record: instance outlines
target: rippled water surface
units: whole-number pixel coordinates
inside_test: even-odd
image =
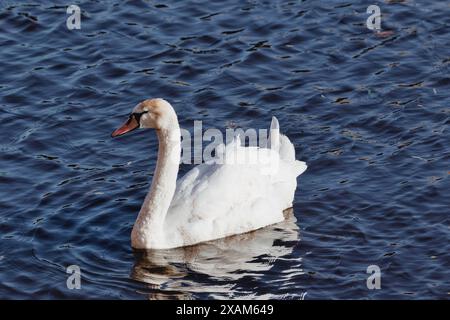
[[[449,1],[380,1],[382,29],[379,34],[366,28],[368,1],[75,1],[82,9],[81,30],[66,29],[66,2],[0,1],[0,298],[77,298],[150,299],[202,298],[272,298],[281,299],[450,298],[449,170],[450,8]],[[141,131],[113,141],[109,136],[136,103],[148,97],[165,97],[176,107],[182,127],[192,130],[194,120],[203,120],[203,128],[268,128],[272,114],[278,117],[282,131],[292,139],[299,159],[308,162],[308,170],[300,177],[293,212],[287,221],[252,233],[184,249],[150,252],[132,252],[130,245],[130,231],[152,178],[157,152],[157,139],[152,131]],[[78,264],[82,272],[81,290],[68,290],[65,267]],[[381,290],[367,290],[367,266],[375,264],[381,268]],[[190,169],[189,165],[181,165],[181,174]]]

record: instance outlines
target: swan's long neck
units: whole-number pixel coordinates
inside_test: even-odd
[[[180,160],[181,153],[180,130],[176,116],[173,122],[168,129],[162,129],[156,130],[159,142],[158,157],[155,171],[149,193],[147,195],[142,206],[132,232],[132,246],[136,248],[143,248],[148,247],[148,241],[160,242],[164,240],[164,221],[176,189],[176,183]]]

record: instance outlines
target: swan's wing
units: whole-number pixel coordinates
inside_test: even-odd
[[[292,200],[293,195],[291,190],[295,190],[296,181],[293,169],[284,162],[280,160],[278,154],[272,150],[263,148],[237,146],[232,149],[229,144],[225,153],[225,163],[221,164],[208,163],[199,165],[191,170],[177,182],[177,188],[167,218],[169,222],[172,218],[174,223],[190,224],[195,222],[204,223],[214,223],[219,224],[223,222],[228,226],[234,227],[233,224],[257,224],[266,225],[283,220],[282,211]],[[252,161],[238,162],[242,158]],[[274,166],[278,166],[275,171]]]

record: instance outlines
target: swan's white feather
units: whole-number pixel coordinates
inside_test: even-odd
[[[271,139],[270,148],[248,147],[241,146],[239,137],[225,147],[219,155],[224,157],[225,162],[220,164],[209,162],[196,166],[177,181],[177,187],[166,217],[164,224],[166,247],[175,247],[181,245],[187,245],[251,231],[283,220],[283,210],[291,207],[297,183],[296,179],[306,168],[306,163],[295,160],[295,151],[294,147],[287,137],[278,133],[278,122],[275,117],[271,126]]]

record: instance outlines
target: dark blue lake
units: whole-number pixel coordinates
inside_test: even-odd
[[[235,298],[280,299],[448,299],[450,295],[449,125],[450,121],[450,5],[448,1],[233,1],[74,1],[81,9],[81,29],[69,30],[66,25],[68,1],[0,1],[0,299],[217,299]],[[184,249],[134,253],[130,244],[131,229],[150,185],[157,156],[157,139],[154,132],[141,130],[117,140],[109,137],[139,101],[153,97],[164,97],[175,107],[182,127],[192,131],[194,119],[203,121],[203,128],[268,128],[272,114],[278,117],[281,129],[294,143],[298,159],[308,163],[308,170],[299,177],[292,215],[285,222],[244,235]],[[366,28],[367,6],[377,4],[382,13],[380,32]],[[81,289],[69,290],[66,285],[68,265],[78,265],[81,270]],[[381,289],[367,289],[367,267],[376,264],[381,270]],[[181,164],[181,173],[187,172],[192,166]]]

